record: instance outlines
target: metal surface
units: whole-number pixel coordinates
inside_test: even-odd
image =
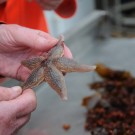
[[[135,2],[131,2],[124,4],[120,5],[116,5],[116,10],[118,11],[122,11],[126,10],[133,9],[135,8]]]
[[[132,17],[127,17],[124,15],[123,15],[122,11],[127,11],[135,8],[135,2],[131,1],[133,2],[129,1],[128,3],[122,3],[122,1],[120,0],[116,0],[112,1],[115,3],[111,4],[109,3],[112,3],[108,0],[102,0],[103,8],[104,10],[108,12],[109,17],[115,22],[115,31],[120,32],[120,33],[125,32],[125,28],[128,26],[135,26],[135,21],[134,17],[130,16]],[[131,29],[128,30],[131,31],[132,31],[132,27]]]
[[[131,17],[123,17],[122,20],[122,22],[124,25],[135,26],[135,18]]]
[[[118,11],[116,7],[118,6],[120,10],[121,9],[122,3],[121,5],[121,0],[115,0],[115,5],[114,9],[115,11],[114,10],[115,14],[114,16],[116,23],[116,29],[120,32],[122,32],[122,20],[121,22],[122,18],[122,14],[121,11]]]

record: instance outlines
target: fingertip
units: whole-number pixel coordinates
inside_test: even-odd
[[[31,89],[27,89],[25,90],[24,91],[24,95],[22,96],[25,96],[27,100],[27,104],[31,106],[29,109],[30,109],[30,112],[32,112],[36,109],[37,105],[37,101],[35,92]]]
[[[28,88],[30,89],[25,89],[23,92],[23,94],[28,95],[34,96],[33,95],[35,96],[35,93],[32,89]]]
[[[11,100],[16,98],[22,94],[22,88],[19,86],[15,86],[11,88],[11,96],[9,97],[10,99]]]
[[[36,93],[32,90],[34,89],[28,89],[24,90],[25,95],[30,98],[28,99],[32,101],[34,102],[37,100],[35,100],[36,98]]]
[[[69,48],[65,45],[64,46],[64,53],[65,57],[72,58],[73,57],[71,52]]]
[[[18,93],[16,94],[21,94],[22,92],[22,88],[19,86],[15,86],[11,88],[13,91],[14,92]]]

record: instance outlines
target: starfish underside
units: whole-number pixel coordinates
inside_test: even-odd
[[[59,39],[58,43],[48,52],[47,57],[41,56],[37,56],[37,57],[22,61],[22,65],[23,65],[31,70],[32,70],[32,72],[26,81],[23,83],[22,88],[23,90],[37,86],[43,82],[47,82],[58,94],[62,99],[66,100],[67,98],[67,89],[66,87],[64,78],[63,73],[76,72],[88,72],[93,71],[96,67],[94,66],[82,65],[71,59],[64,57],[64,40],[62,35]]]

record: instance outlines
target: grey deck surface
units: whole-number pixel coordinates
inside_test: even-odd
[[[83,126],[85,119],[85,112],[86,112],[85,108],[81,107],[81,101],[83,97],[89,95],[90,91],[87,85],[90,82],[97,80],[96,74],[91,72],[92,73],[77,73],[67,74],[65,78],[66,78],[66,82],[68,90],[68,94],[69,100],[65,102],[62,102],[53,90],[46,84],[39,87],[37,89],[38,106],[36,111],[32,115],[30,122],[23,128],[19,135],[27,134],[28,130],[38,130],[44,133],[44,135],[89,135],[89,133],[84,131]],[[135,39],[108,39],[103,41],[99,40],[93,40],[90,35],[89,30],[87,32],[79,36],[75,36],[70,40],[66,41],[66,43],[72,51],[74,58],[78,61],[82,63],[88,64],[92,64],[100,62],[104,63],[111,67],[119,69],[123,69],[130,70],[135,75]],[[67,132],[62,129],[62,124],[67,123],[71,125],[71,129]]]

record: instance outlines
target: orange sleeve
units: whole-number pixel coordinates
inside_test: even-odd
[[[24,26],[30,28],[42,30],[48,32],[47,23],[46,18],[44,16],[43,11],[38,4],[34,0],[30,2],[29,0],[8,0],[6,3],[2,4],[0,4],[0,21],[6,22],[8,24],[18,24],[22,26]]]
[[[36,0],[29,1],[31,0],[8,0],[6,3],[2,4],[0,4],[0,21],[6,22],[8,24],[18,24],[22,26],[24,26],[30,28],[42,30],[46,32],[48,32],[47,23],[45,16],[40,6],[34,1]],[[75,13],[76,9],[76,0],[64,0],[62,3],[55,11],[57,14],[64,18],[66,18],[70,17]]]
[[[63,18],[67,18],[72,17],[75,13],[77,8],[77,4],[76,0],[64,0],[62,3],[55,11],[59,16]]]

